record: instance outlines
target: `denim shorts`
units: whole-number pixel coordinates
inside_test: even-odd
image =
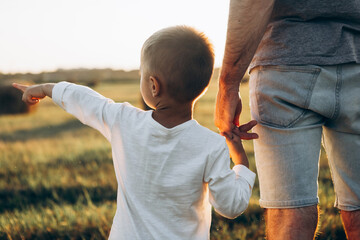
[[[260,186],[260,206],[266,208],[294,208],[314,205],[318,204],[318,186],[319,156],[322,140],[328,159],[336,196],[335,206],[342,210],[351,211],[360,209],[360,63],[326,66],[317,66],[313,65],[299,66],[262,66],[254,68],[250,74],[250,105],[252,117],[260,123],[253,130],[259,134],[259,139],[254,141],[255,157]]]

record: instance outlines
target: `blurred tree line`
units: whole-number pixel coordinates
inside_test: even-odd
[[[30,73],[26,73],[4,74],[0,72],[0,115],[7,114],[28,113],[32,111],[33,107],[27,105],[21,101],[22,93],[11,86],[11,83],[15,82],[27,84],[36,84],[50,82],[56,83],[61,81],[65,81],[85,85],[90,87],[94,87],[100,83],[139,83],[140,77],[139,70],[126,71],[122,70],[114,70],[109,68],[103,69],[91,69],[82,68],[78,69],[59,69],[53,72]],[[219,76],[219,69],[215,68],[212,81],[217,81]],[[242,82],[247,82],[249,77],[246,73]],[[150,109],[146,104],[142,101],[143,109]]]
[[[37,107],[27,105],[21,100],[22,94],[20,91],[12,87],[11,83],[15,82],[27,84],[36,84],[48,82],[55,82],[66,81],[94,87],[101,82],[105,82],[116,83],[114,82],[128,83],[139,82],[139,71],[137,70],[130,71],[106,69],[71,69],[69,70],[59,69],[53,72],[31,73],[0,74],[0,115],[7,114],[19,114],[32,112]]]
[[[23,82],[34,83],[55,82],[65,81],[82,84],[90,86],[94,86],[101,82],[117,82],[119,81],[124,82],[128,82],[139,81],[139,70],[126,71],[122,70],[104,69],[91,69],[82,68],[78,69],[59,69],[53,72],[31,73],[26,73],[4,74],[0,73],[0,85],[7,85],[13,82]]]
[[[103,69],[94,69],[81,68],[77,69],[59,69],[53,72],[30,73],[26,73],[4,74],[0,72],[0,85],[8,85],[14,82],[36,83],[55,82],[66,81],[90,86],[94,86],[102,82],[121,82],[125,83],[127,82],[132,83],[140,80],[139,70],[123,71],[125,70],[114,70],[109,68]],[[214,68],[213,81],[218,79],[219,73],[219,68]],[[247,82],[249,77],[247,73],[244,77],[243,82]]]

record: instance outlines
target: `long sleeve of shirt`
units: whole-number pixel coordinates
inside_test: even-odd
[[[98,93],[87,87],[64,82],[59,82],[53,89],[53,101],[69,113],[73,115],[83,123],[97,130],[107,138],[110,142],[111,132],[110,130],[113,123],[122,106],[113,102],[113,100],[106,98]]]
[[[209,162],[205,172],[205,182],[208,182],[210,192],[209,197],[210,202],[218,213],[228,218],[232,219],[238,216],[247,208],[255,179],[255,174],[243,165],[237,165],[233,167],[232,172],[229,168],[229,154],[226,145],[222,145],[222,149],[212,153],[212,160]]]

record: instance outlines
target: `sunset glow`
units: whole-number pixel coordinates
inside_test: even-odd
[[[131,1],[115,0],[65,0],[59,1],[37,0],[14,0],[10,1],[0,1],[0,72],[6,73],[13,72],[32,72],[51,71],[60,68],[109,68],[130,70],[138,68],[141,47],[146,38],[159,29],[169,26],[184,24],[192,26],[205,33],[210,39],[214,45],[216,57],[215,64],[220,67],[225,43],[228,8],[229,1],[203,0],[192,1],[190,0],[176,1],[156,0],[152,1],[138,0]]]

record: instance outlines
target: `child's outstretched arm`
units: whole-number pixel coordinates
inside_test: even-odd
[[[66,111],[76,117],[83,123],[94,128],[100,132],[110,141],[110,129],[115,119],[115,115],[119,112],[121,105],[116,104],[110,99],[106,98],[88,87],[64,82],[54,84],[50,83],[37,85],[27,86],[14,83],[13,86],[23,92],[23,101],[32,105],[38,103],[43,98],[47,96],[51,97],[53,101]]]
[[[230,153],[231,158],[235,166],[236,165],[241,164],[247,166],[245,167],[249,167],[249,163],[241,141],[243,139],[249,140],[258,138],[258,135],[255,133],[247,133],[258,123],[254,120],[251,121],[238,127],[234,128],[232,132],[233,132],[232,137],[230,137],[224,133],[221,135],[225,136],[226,140]]]
[[[23,93],[22,100],[26,103],[30,105],[33,105],[38,103],[39,101],[47,96],[52,98],[52,91],[55,84],[51,83],[42,84],[29,86],[24,85],[15,83],[13,83],[12,86],[22,91]]]

